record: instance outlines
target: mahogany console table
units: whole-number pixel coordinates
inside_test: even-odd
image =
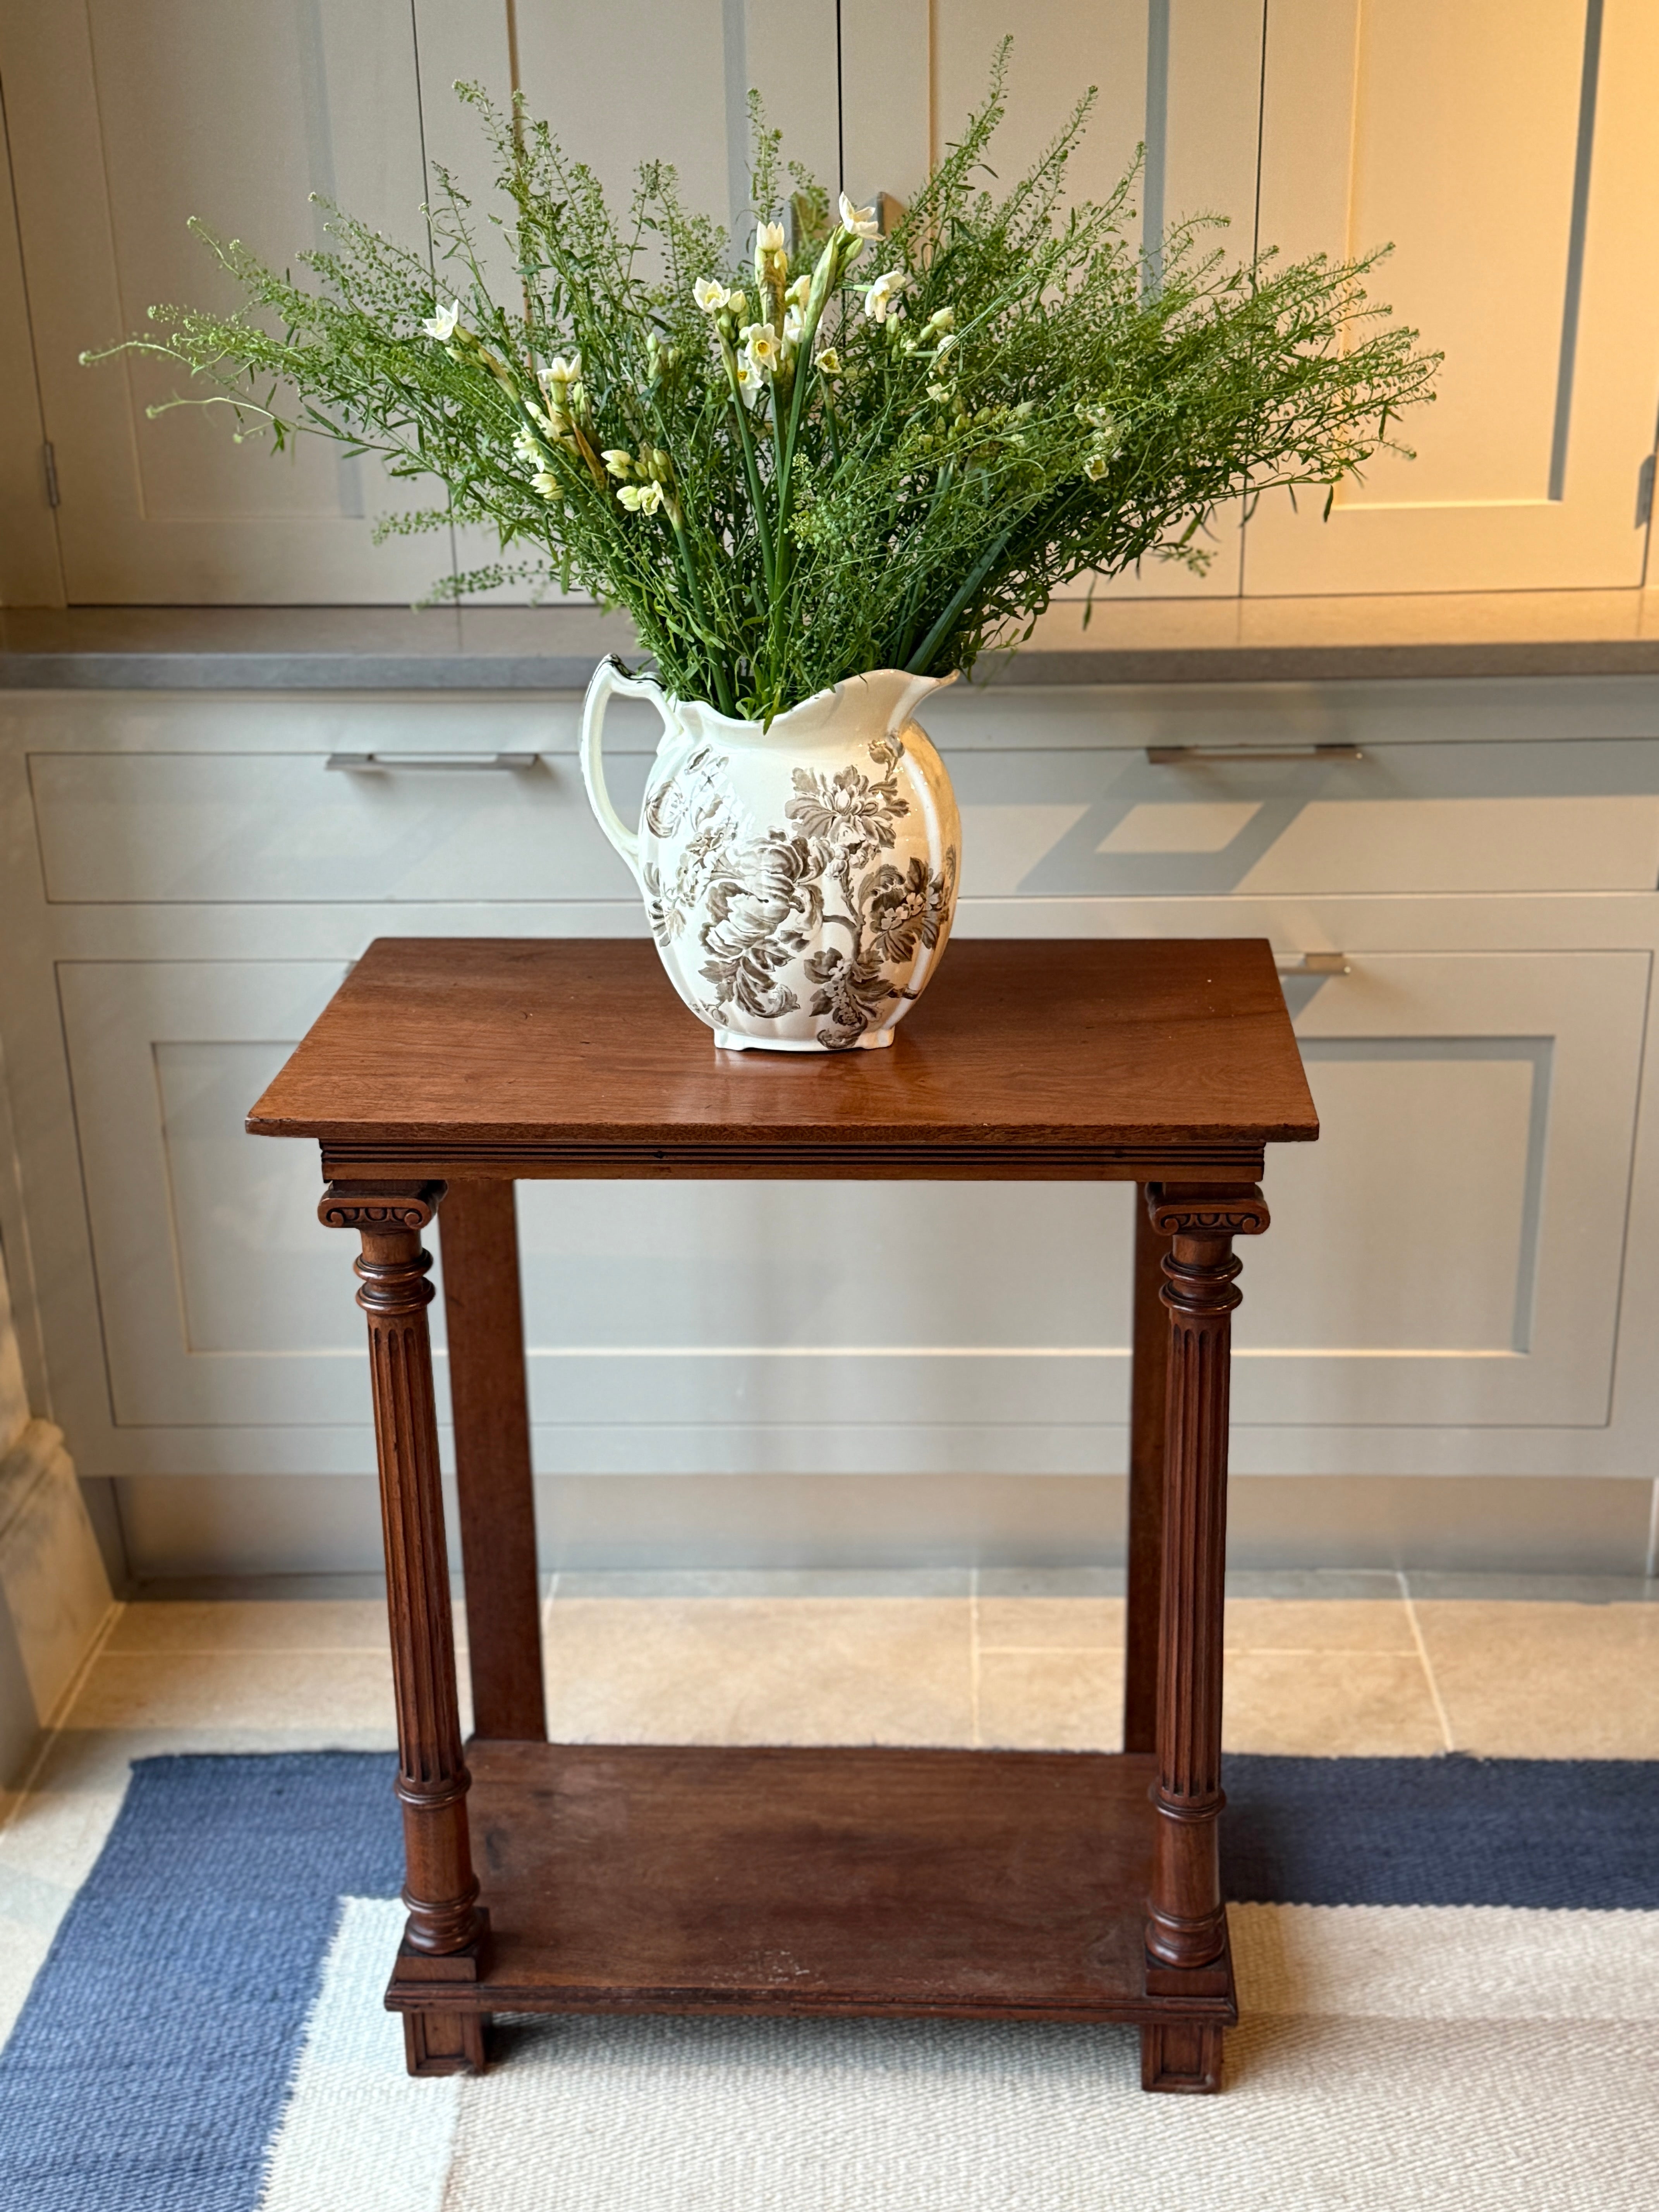
[[[411,2072],[480,2068],[491,2010],[914,2014],[1138,2023],[1147,2088],[1218,2088],[1223,2030],[1237,2018],[1218,1860],[1224,1506],[1234,1238],[1268,1225],[1257,1182],[1267,1144],[1316,1139],[1318,1123],[1265,941],[957,942],[890,1049],[825,1057],[723,1053],[673,995],[648,941],[376,940],[252,1113],[250,1132],[320,1142],[325,1224],[359,1231],[385,1529],[410,1916],[386,2002],[404,2015]],[[953,1750],[563,1747],[546,1741],[513,1182],[596,1176],[1132,1180],[1145,1189],[1136,1243],[1124,1752],[1110,1755]],[[441,1217],[476,1735],[461,1744],[421,1234]]]

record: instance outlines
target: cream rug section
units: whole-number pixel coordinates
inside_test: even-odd
[[[264,2212],[1652,2212],[1659,2149],[1659,1913],[1540,1912],[1496,1908],[1232,1907],[1245,2024],[1228,2039],[1228,2087],[1220,2098],[1147,2097],[1139,2088],[1138,2037],[1121,2029],[918,2021],[780,2022],[677,2018],[521,2020],[498,2024],[495,2068],[483,2079],[407,2083],[398,2037],[372,2033],[399,1908],[377,1903],[347,1906],[278,2139]]]
[[[272,2144],[259,2212],[441,2212],[452,2165],[460,2078],[413,2080],[404,2071],[402,2023],[382,2003],[391,1960],[401,1939],[407,1912],[399,1899],[346,1899],[303,2043],[288,2105]]]

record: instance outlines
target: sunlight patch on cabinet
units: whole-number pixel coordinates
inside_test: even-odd
[[[1096,847],[1097,853],[1170,854],[1214,853],[1228,848],[1261,810],[1261,801],[1199,801],[1139,803]]]

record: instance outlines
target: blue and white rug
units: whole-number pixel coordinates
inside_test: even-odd
[[[0,2063],[0,2212],[1316,2212],[1514,2207],[1651,2212],[1659,2187],[1659,1765],[1636,1763],[1240,1758],[1229,1761],[1228,1866],[1244,2024],[1228,2039],[1228,2090],[1218,2100],[1144,2097],[1131,2030],[942,2022],[556,2018],[507,2023],[487,2077],[409,2081],[399,2025],[380,2004],[401,1919],[398,1829],[385,1756],[324,1753],[142,1760],[106,1849],[65,1918]]]

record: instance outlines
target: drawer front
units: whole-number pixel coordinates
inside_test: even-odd
[[[51,902],[218,903],[495,901],[528,902],[637,897],[632,879],[593,822],[574,756],[542,756],[525,768],[450,765],[442,754],[362,769],[330,769],[325,754],[124,753],[37,754],[30,766],[46,895]],[[617,750],[610,780],[619,805],[640,805],[649,754]]]
[[[1538,734],[1577,726],[1559,702],[1553,720],[1442,702],[1432,714],[1404,697],[1386,712],[1258,697],[1232,709],[1186,695],[1143,711],[1109,691],[1066,695],[941,696],[926,716],[945,755],[963,811],[963,896],[1170,897],[1650,890],[1659,884],[1659,738],[1637,734],[1640,702],[1583,724],[1583,735]],[[38,716],[29,726],[34,826],[47,895],[54,903],[634,902],[632,880],[590,817],[576,763],[577,702],[428,699],[418,702],[179,701],[161,708],[106,702]],[[612,787],[623,811],[637,808],[658,730],[654,714],[637,702],[620,702],[606,730]],[[519,769],[448,763],[452,751],[477,763],[504,752],[534,756]],[[326,766],[340,752],[373,753],[383,765],[355,772]],[[1358,759],[1313,750],[1350,740]]]
[[[1391,744],[1363,749],[1358,760],[1311,755],[1280,760],[1193,754],[1177,762],[1153,758],[1142,748],[947,752],[963,817],[964,896],[1201,896],[1652,890],[1659,882],[1659,742],[1581,740],[1516,744]]]

